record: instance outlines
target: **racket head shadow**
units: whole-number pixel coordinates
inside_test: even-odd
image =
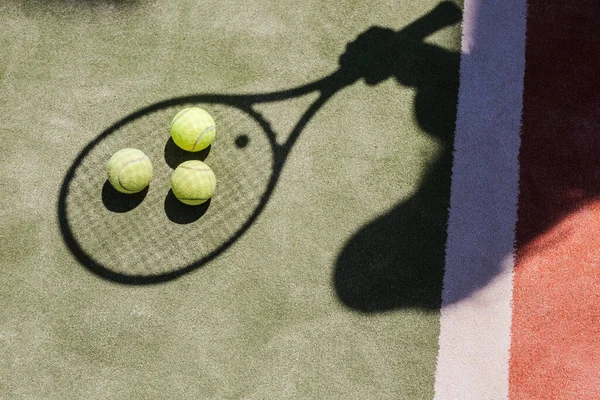
[[[215,95],[208,95],[173,99],[143,108],[123,118],[101,133],[84,148],[70,167],[62,183],[58,203],[58,219],[64,241],[77,260],[90,271],[108,280],[125,284],[139,285],[165,282],[179,277],[204,265],[225,251],[247,231],[262,211],[274,188],[278,175],[275,157],[278,147],[269,123],[238,98]],[[125,147],[138,148],[146,153],[152,161],[154,173],[150,185],[141,194],[121,196],[106,185],[106,162],[114,152]],[[212,115],[217,125],[217,137],[208,151],[188,153],[172,146],[169,131],[170,121],[180,109],[192,106],[202,107]],[[178,163],[189,159],[201,159],[212,168],[217,178],[217,188],[212,200],[200,206],[187,206],[177,200],[170,190],[170,175]]]

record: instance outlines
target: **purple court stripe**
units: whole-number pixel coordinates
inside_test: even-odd
[[[489,1],[485,0],[466,0],[463,21],[459,100],[458,105],[447,246],[435,391],[435,399],[506,399],[508,395],[508,372],[515,231],[518,195],[518,156],[520,137],[524,67],[526,0]]]

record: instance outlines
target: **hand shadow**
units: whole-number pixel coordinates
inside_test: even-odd
[[[431,44],[424,43],[422,39],[442,24],[436,18],[446,19],[451,12],[460,21],[460,11],[450,3],[443,3],[433,11],[425,22],[397,32],[386,28],[372,27],[347,46],[347,51],[339,58],[342,68],[353,69],[362,76],[367,84],[375,85],[393,76],[400,85],[415,88],[414,111],[419,125],[423,132],[436,138],[442,148],[439,155],[431,162],[423,175],[417,192],[409,199],[396,205],[394,209],[367,224],[350,238],[338,256],[332,282],[340,301],[352,309],[364,312],[377,312],[408,307],[440,309],[450,193],[453,141],[458,91],[460,54]]]

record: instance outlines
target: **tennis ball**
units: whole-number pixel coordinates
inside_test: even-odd
[[[129,194],[140,192],[148,185],[152,177],[153,168],[150,160],[147,155],[140,150],[131,148],[125,148],[116,152],[109,160],[107,164],[108,180],[117,191]]]
[[[197,152],[206,148],[214,141],[216,134],[216,129],[214,120],[206,110],[198,107],[184,108],[174,116],[171,124],[170,131],[174,142],[182,149],[191,152]]]
[[[189,205],[198,205],[204,203],[213,196],[216,188],[216,178],[214,173],[208,165],[198,160],[190,160],[182,163],[176,168],[171,177],[171,186],[174,196],[183,203]]]

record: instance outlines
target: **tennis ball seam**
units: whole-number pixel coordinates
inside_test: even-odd
[[[123,184],[121,180],[121,173],[125,167],[131,164],[148,159],[147,155],[138,159],[128,161],[123,165],[122,165],[117,174],[117,180],[120,186],[124,189],[128,191],[133,191],[133,189],[130,189],[123,185]]]
[[[216,131],[214,130],[216,129],[214,125],[207,127],[199,136],[194,144],[192,148],[192,152],[195,149],[198,144],[202,139],[205,134],[210,130]]]
[[[202,197],[195,198],[179,197],[177,198],[181,201],[200,201],[198,200],[206,201],[208,200],[213,196],[206,198],[200,198]]]
[[[198,168],[191,167],[184,165],[179,165],[178,168],[191,170],[196,171],[212,171],[212,169],[210,167],[206,166],[207,167],[202,166]]]
[[[189,108],[185,110],[184,109],[182,113],[172,120],[170,127],[172,128],[175,123],[185,115],[195,109],[193,108]]]

